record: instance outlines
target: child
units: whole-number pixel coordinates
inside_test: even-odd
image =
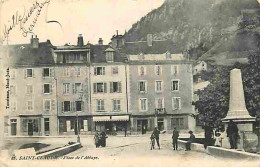
[[[222,140],[223,138],[219,132],[218,133],[217,131],[216,136],[215,146],[220,147],[222,146]]]
[[[154,149],[155,141],[155,136],[152,132],[151,138],[150,136],[151,144],[151,150]]]

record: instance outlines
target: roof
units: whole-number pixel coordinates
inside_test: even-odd
[[[178,49],[177,48],[172,41],[168,40],[162,40],[160,41],[152,41],[152,46],[148,46],[147,43],[147,41],[126,42],[125,41],[125,46],[122,48],[126,54],[132,55],[137,54],[143,53],[144,54],[162,54],[167,52],[168,51],[171,53],[180,53],[182,52]]]
[[[38,48],[34,48],[30,45],[32,44],[24,44],[12,45],[6,46],[6,49],[9,49],[10,62],[10,66],[36,66],[51,65],[55,64],[53,59],[52,52],[52,46],[50,42],[41,42],[43,43],[39,43],[39,47]]]
[[[98,63],[107,62],[106,59],[106,50],[111,50],[112,48],[115,52],[114,57],[114,62],[124,62],[124,57],[120,54],[119,50],[114,49],[109,45],[91,45],[90,48],[90,58],[92,63]]]

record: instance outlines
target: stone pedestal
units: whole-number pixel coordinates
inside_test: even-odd
[[[231,120],[237,125],[239,133],[240,139],[238,139],[237,148],[243,150],[243,133],[244,131],[248,131],[252,132],[253,130],[253,122],[255,121],[255,117],[251,117],[248,112],[246,108],[242,81],[241,70],[239,69],[232,69],[230,75],[230,93],[229,106],[229,110],[226,117],[221,121],[225,123],[225,128],[226,130],[228,125],[227,123]],[[228,137],[224,137],[222,141],[222,147],[229,148],[230,148],[229,139]]]

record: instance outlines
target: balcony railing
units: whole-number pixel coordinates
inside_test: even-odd
[[[155,108],[155,115],[166,114],[166,109],[164,108]]]

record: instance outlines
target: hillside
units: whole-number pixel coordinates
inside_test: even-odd
[[[131,29],[126,34],[126,41],[146,40],[146,36],[150,33],[153,34],[153,39],[157,40],[160,39],[169,39],[173,41],[177,47],[184,51],[188,51],[192,59],[197,59],[202,55],[211,49],[217,44],[223,40],[229,41],[229,38],[236,39],[241,39],[240,35],[245,36],[248,32],[252,38],[251,44],[256,45],[251,48],[259,48],[259,28],[260,22],[259,5],[257,0],[166,0],[166,2],[160,7],[150,12],[139,21],[133,25]],[[237,47],[242,44],[238,43]],[[231,49],[229,48],[225,50]]]

